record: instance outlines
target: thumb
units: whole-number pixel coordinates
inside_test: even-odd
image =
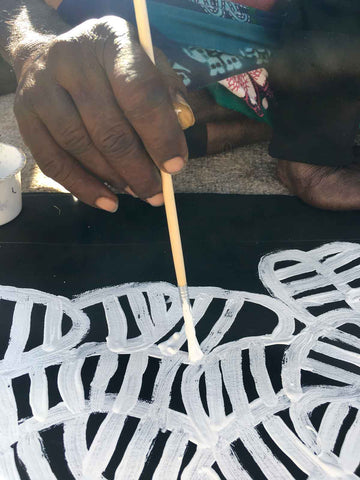
[[[185,130],[194,125],[195,123],[195,117],[193,112],[189,104],[180,92],[176,92],[173,99],[170,91],[175,112],[177,115],[178,121],[182,129]]]
[[[166,57],[162,51],[155,48],[154,50],[156,65],[163,78],[164,83],[168,86],[168,90],[174,107],[174,110],[177,115],[178,121],[182,129],[185,130],[195,124],[195,117],[191,107],[187,99],[187,94],[186,89],[180,77],[171,67]]]

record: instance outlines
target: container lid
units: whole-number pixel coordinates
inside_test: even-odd
[[[17,174],[24,166],[26,161],[25,156],[20,150],[13,146],[8,145],[0,142],[0,181],[4,180],[13,176]]]

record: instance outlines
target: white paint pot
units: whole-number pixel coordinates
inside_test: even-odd
[[[22,207],[21,176],[21,171],[26,162],[25,156],[21,151],[14,147],[6,144],[0,143],[0,226],[9,222],[20,214]]]

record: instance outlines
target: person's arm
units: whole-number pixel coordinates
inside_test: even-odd
[[[40,45],[52,38],[69,30],[70,28],[53,9],[46,5],[43,0],[1,0],[0,5],[0,53],[10,65],[16,68],[22,62],[28,59],[29,55],[36,52]]]

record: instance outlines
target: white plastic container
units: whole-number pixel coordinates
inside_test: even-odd
[[[18,216],[21,211],[22,207],[21,175],[21,171],[26,163],[25,155],[21,151],[14,147],[6,144],[0,143],[0,226],[9,222]]]

